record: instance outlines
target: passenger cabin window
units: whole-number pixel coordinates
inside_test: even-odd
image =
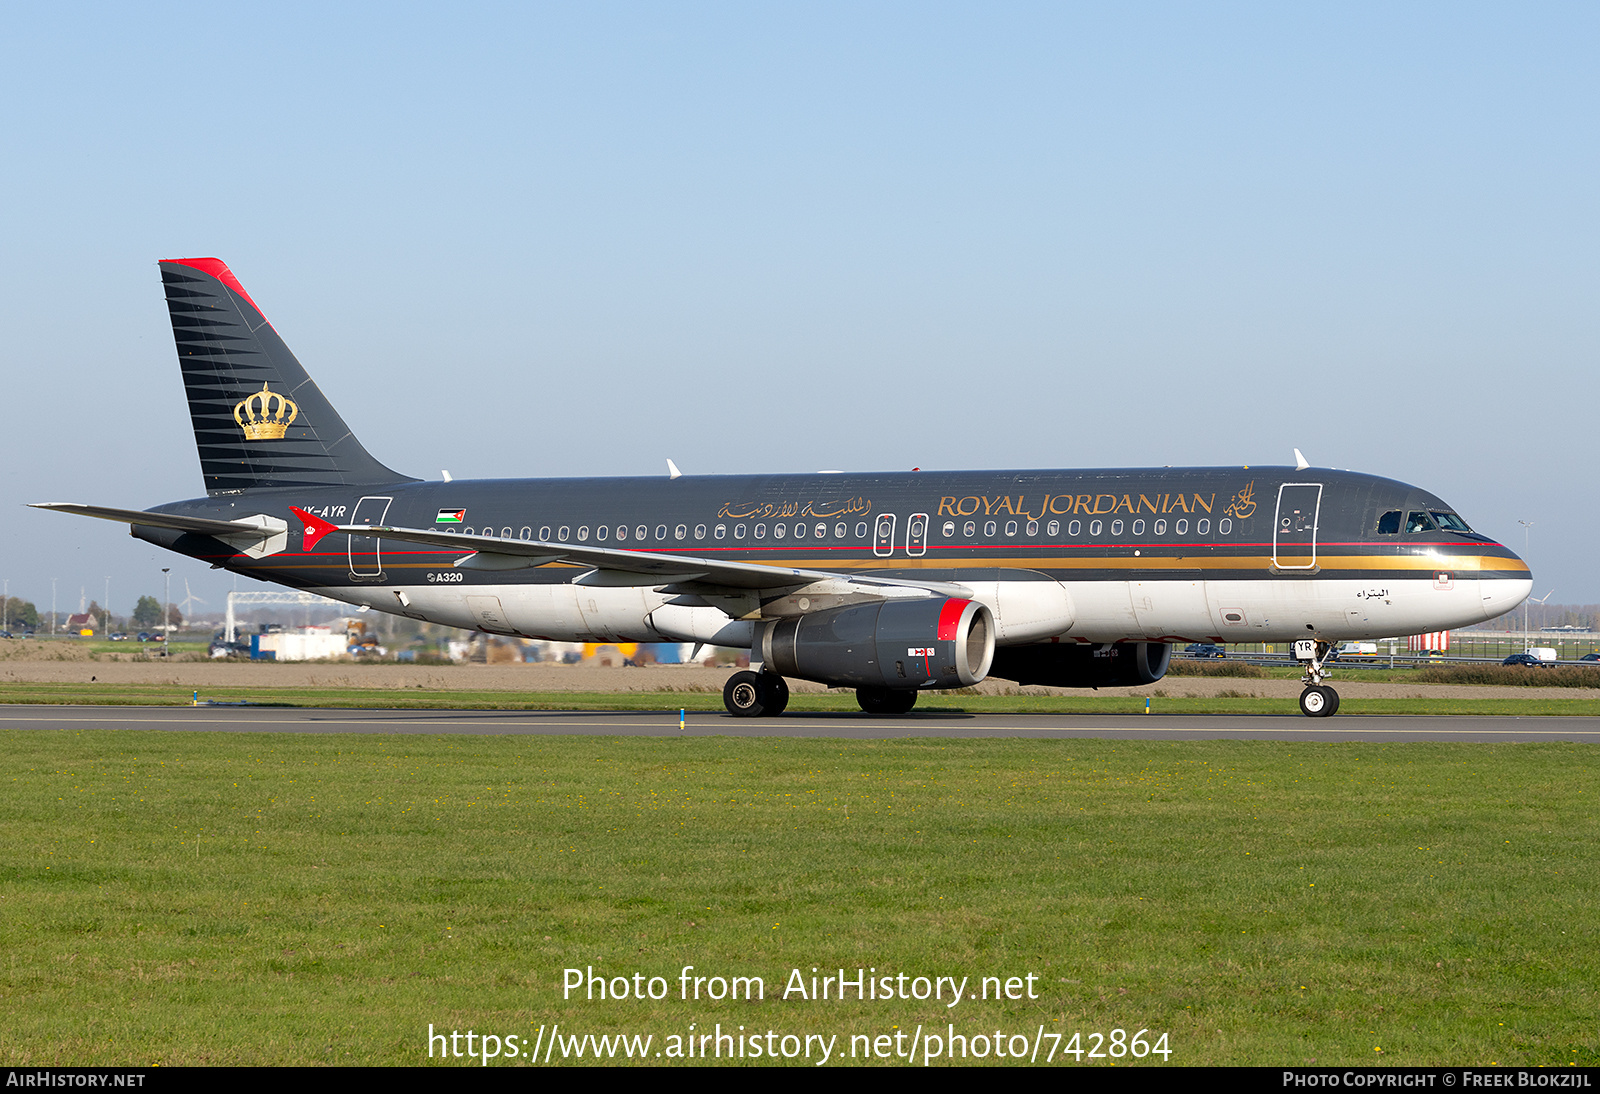
[[[678,540],[682,540],[686,538],[688,533],[687,526],[679,523],[674,530],[674,538]]]
[[[1120,536],[1123,531],[1123,521],[1119,520],[1114,520],[1111,525],[1111,534],[1114,536]]]
[[[604,541],[607,537],[609,533],[609,527],[601,525],[596,527],[595,533],[597,541]]]
[[[697,540],[702,540],[706,538],[707,530],[707,526],[703,524],[698,524],[695,528],[694,538]]]
[[[1412,511],[1408,514],[1405,531],[1409,534],[1436,531],[1437,527],[1425,511]]]
[[[1164,519],[1159,519],[1154,522],[1154,534],[1158,536],[1164,536],[1167,532],[1167,521]]]
[[[1201,535],[1205,535],[1209,533],[1210,529],[1210,521],[1207,519],[1201,519],[1197,522],[1196,529],[1197,533]]]
[[[1059,521],[1051,520],[1047,526],[1047,534],[1051,537],[1055,537],[1059,535],[1061,526]]]
[[[714,539],[721,540],[726,538],[727,526],[723,524],[717,524],[714,529]]]
[[[868,525],[864,522],[858,522],[855,529],[855,534],[858,539],[866,540],[868,533]]]
[[[618,541],[626,541],[628,537],[628,530],[627,526],[618,526],[616,530],[616,537]]]
[[[655,537],[658,541],[664,541],[667,537],[667,525],[657,525]]]
[[[1398,535],[1400,530],[1402,512],[1398,510],[1392,510],[1382,514],[1378,521],[1376,530],[1379,535]]]
[[[588,526],[580,526],[577,532],[577,539],[580,541],[586,541],[588,538],[590,530]]]
[[[635,537],[641,541],[647,539],[648,535],[648,527],[641,525],[635,528]]]
[[[541,526],[539,530],[538,537],[539,541],[548,542],[551,538],[551,530],[550,526]]]
[[[1068,536],[1074,538],[1079,537],[1081,530],[1081,522],[1077,520],[1072,520],[1068,526]]]
[[[1132,527],[1132,534],[1135,536],[1143,536],[1145,531],[1145,524],[1144,520],[1140,519],[1134,521]]]
[[[969,537],[975,536],[977,526],[975,521],[967,521],[964,525],[964,534]]]

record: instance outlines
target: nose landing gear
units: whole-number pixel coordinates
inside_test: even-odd
[[[1302,639],[1294,642],[1294,657],[1307,668],[1302,679],[1306,686],[1299,699],[1300,710],[1308,717],[1326,717],[1335,714],[1339,708],[1339,695],[1333,688],[1321,682],[1330,674],[1324,665],[1332,648],[1331,643],[1310,639]]]

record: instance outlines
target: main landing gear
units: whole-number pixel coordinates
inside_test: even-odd
[[[777,716],[783,713],[789,699],[789,688],[784,679],[775,673],[744,670],[733,674],[724,686],[724,703],[729,714],[735,717]],[[916,690],[875,687],[857,688],[858,703],[867,714],[900,715],[909,712],[917,702]]]
[[[773,673],[759,672],[738,671],[728,679],[724,689],[725,707],[733,717],[777,716],[783,712],[789,699],[789,689],[783,678]]]
[[[1332,647],[1330,643],[1311,639],[1304,639],[1294,642],[1294,657],[1307,667],[1302,680],[1307,686],[1298,699],[1303,714],[1309,717],[1326,717],[1335,714],[1339,708],[1339,694],[1331,687],[1321,683],[1329,674],[1325,664]]]
[[[915,704],[918,694],[915,690],[872,687],[857,688],[858,703],[864,712],[871,714],[900,715],[908,713]]]

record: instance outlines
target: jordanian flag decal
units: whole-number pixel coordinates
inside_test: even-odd
[[[436,519],[436,524],[459,524],[464,522],[466,510],[462,509],[439,509]]]

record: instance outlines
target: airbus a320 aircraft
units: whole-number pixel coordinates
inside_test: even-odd
[[[1068,688],[1152,684],[1165,674],[1174,642],[1292,642],[1305,671],[1300,707],[1309,716],[1334,714],[1339,696],[1324,683],[1331,643],[1473,625],[1515,608],[1531,591],[1529,568],[1508,548],[1478,533],[1433,493],[1386,478],[1301,467],[705,476],[424,482],[388,469],[357,440],[225,264],[212,257],[160,263],[207,496],[137,511],[60,502],[39,506],[129,523],[131,535],[220,568],[402,616],[495,634],[568,641],[681,641],[750,649],[750,668],[729,678],[724,703],[733,716],[779,715],[788,701],[787,676],[855,690],[866,712],[906,713],[923,690],[968,687],[987,677]]]

